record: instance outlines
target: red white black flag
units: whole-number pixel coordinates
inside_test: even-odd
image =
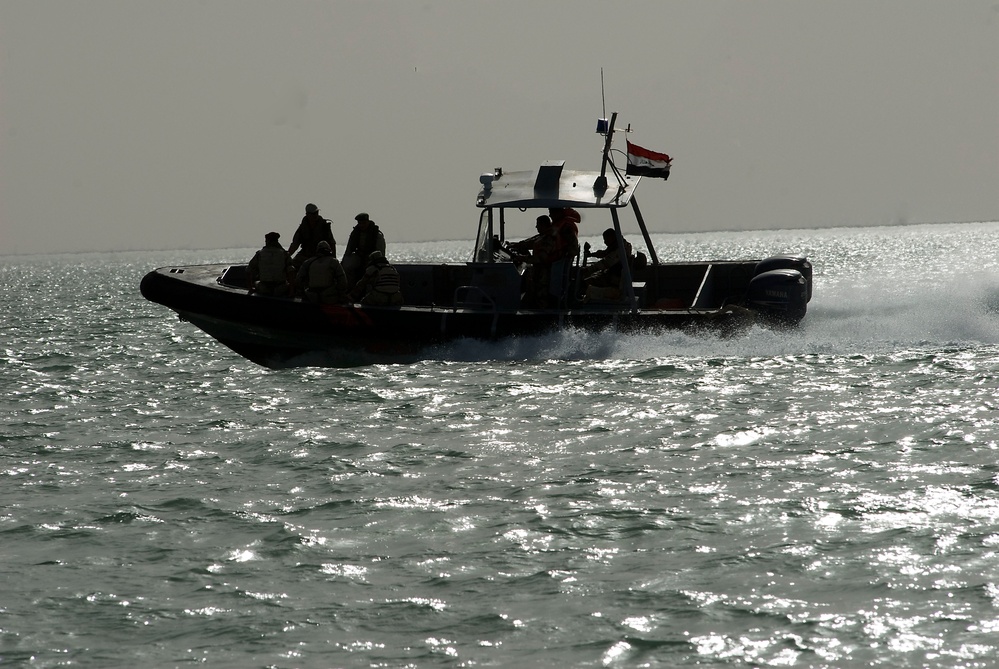
[[[649,150],[634,144],[629,141],[627,145],[628,163],[626,172],[628,175],[654,177],[667,179],[670,173],[671,159],[669,155]]]

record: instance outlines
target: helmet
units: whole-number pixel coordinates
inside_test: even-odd
[[[317,252],[324,255],[332,254],[331,248],[328,242],[324,240],[318,243],[317,248]]]
[[[315,214],[319,212],[319,208],[314,203],[310,203],[306,205],[306,214]]]

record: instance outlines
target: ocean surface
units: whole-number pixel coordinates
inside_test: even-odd
[[[21,667],[836,667],[999,667],[999,223],[655,236],[663,260],[765,257],[780,252],[805,252],[815,264],[814,296],[801,328],[787,333],[756,329],[734,338],[565,333],[546,338],[490,343],[468,341],[429,352],[416,364],[270,371],[248,362],[138,293],[141,276],[158,265],[245,261],[253,249],[0,257],[0,666]],[[472,243],[391,244],[394,260],[464,261]]]

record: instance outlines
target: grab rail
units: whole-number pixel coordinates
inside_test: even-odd
[[[707,265],[703,276],[690,307],[687,309],[695,309],[700,307],[699,303],[711,277],[714,265],[712,264]]]
[[[453,295],[453,305],[451,313],[456,313],[459,308],[468,308],[472,306],[478,306],[478,304],[472,304],[466,301],[459,300],[459,293],[464,292],[466,300],[468,291],[476,291],[491,307],[493,314],[493,318],[490,330],[490,336],[495,337],[497,332],[498,320],[499,315],[495,300],[479,286],[471,285],[463,285],[456,288]],[[442,315],[441,326],[441,333],[446,335],[446,325],[448,313],[444,312]]]

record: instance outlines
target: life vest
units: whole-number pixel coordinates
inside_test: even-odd
[[[391,265],[386,264],[378,267],[376,275],[372,284],[372,289],[378,292],[390,294],[400,292],[401,286],[400,278],[397,270]]]
[[[337,262],[335,258],[331,255],[321,255],[312,260],[308,269],[308,288],[311,290],[322,290],[330,287],[334,285],[334,266]]]
[[[380,229],[374,222],[370,222],[366,228],[362,230],[359,225],[354,228],[348,241],[348,249],[346,254],[357,254],[361,257],[363,261],[367,259],[371,252],[378,250],[384,252],[384,246],[380,242]]]
[[[312,215],[307,214],[303,219],[297,231],[293,241],[298,242],[307,255],[314,255],[318,244],[322,241],[326,241],[331,244],[331,249],[335,244],[331,229],[331,222],[324,218],[318,214]]]
[[[555,258],[574,257],[578,252],[578,224],[581,220],[580,214],[572,208],[565,208],[560,216],[552,219],[552,224],[555,231],[556,243],[554,254]]]
[[[562,216],[557,220],[562,221],[567,221],[577,225],[581,220],[581,216],[578,211],[570,207],[563,208]],[[552,220],[554,224],[556,221]]]
[[[547,264],[553,262],[559,258],[558,252],[559,246],[558,240],[554,231],[550,230],[538,236],[533,245],[531,251],[531,255],[535,263],[542,264]]]
[[[259,280],[266,283],[277,283],[284,282],[287,277],[286,272],[288,265],[288,257],[286,252],[282,247],[266,246],[257,252],[258,262],[257,268],[259,273]]]

